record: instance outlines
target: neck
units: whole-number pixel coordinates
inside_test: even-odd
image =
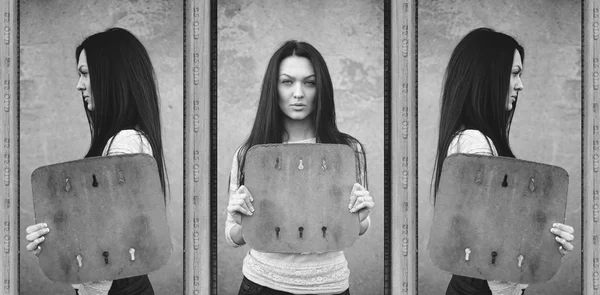
[[[289,142],[294,142],[314,138],[316,133],[312,121],[312,115],[302,120],[293,120],[289,118],[284,118],[284,126],[286,133],[284,136],[283,140]]]

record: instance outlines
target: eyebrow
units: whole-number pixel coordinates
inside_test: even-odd
[[[284,73],[283,73],[279,75],[281,76],[279,77],[284,76],[286,76],[290,78],[296,78],[292,76]],[[315,77],[315,74],[311,74],[313,75],[310,75],[304,78],[305,79],[311,78]]]

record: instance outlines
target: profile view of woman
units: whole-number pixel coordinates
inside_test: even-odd
[[[252,194],[244,184],[244,165],[247,151],[254,145],[272,143],[328,143],[349,145],[355,152],[356,161],[359,165],[360,174],[350,193],[348,211],[358,212],[360,223],[360,236],[369,228],[370,220],[369,215],[374,205],[373,199],[367,190],[367,176],[365,150],[360,142],[353,137],[338,130],[336,123],[332,81],[326,64],[320,53],[309,43],[294,41],[286,41],[271,57],[263,79],[261,94],[255,119],[251,132],[234,156],[230,175],[228,213],[225,229],[225,236],[230,245],[237,247],[246,244],[242,234],[243,228],[241,222],[242,215],[253,215],[254,211]],[[349,270],[343,251],[307,254],[267,253],[250,249],[243,262],[242,272],[244,276],[239,291],[239,295],[260,294],[349,294]]]
[[[524,49],[513,37],[487,28],[479,28],[470,32],[458,43],[451,56],[446,71],[442,94],[440,121],[436,160],[434,170],[434,199],[438,189],[443,161],[448,156],[455,153],[479,154],[515,158],[509,144],[510,127],[520,93],[524,88],[521,78],[525,54]],[[522,294],[527,285],[506,282],[490,281],[453,275],[446,291],[447,295],[487,294],[502,295]],[[556,237],[557,247],[562,255],[573,250],[574,229],[570,226],[556,222],[550,230]]]
[[[79,78],[76,89],[80,92],[90,128],[91,144],[84,158],[134,153],[145,153],[154,157],[157,163],[163,193],[167,192],[166,172],[161,135],[161,128],[159,108],[159,97],[154,70],[149,55],[140,41],[126,29],[113,28],[87,37],[75,50]],[[147,275],[135,277],[73,285],[77,294],[142,295],[155,294]],[[26,228],[27,250],[38,256],[43,249],[43,243],[51,229],[44,223],[39,223]]]

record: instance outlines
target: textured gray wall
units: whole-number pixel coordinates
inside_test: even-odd
[[[267,1],[219,1],[218,6],[218,238],[218,294],[237,294],[242,278],[242,260],[250,247],[232,248],[226,242],[224,236],[224,226],[226,215],[228,180],[233,154],[249,133],[256,111],[262,79],[269,59],[279,45],[289,39],[299,39],[309,42],[320,51],[328,65],[333,82],[338,124],[341,131],[351,134],[366,145],[370,186],[369,190],[376,201],[370,230],[357,241],[351,249],[345,251],[351,273],[350,288],[352,294],[383,294],[383,1],[342,1],[281,1],[271,0]]]
[[[182,182],[183,160],[183,120],[183,0],[155,1],[146,0],[132,1],[75,1],[59,0],[49,1],[22,0],[20,4],[20,84],[20,137],[21,227],[20,286],[21,294],[75,294],[70,286],[49,281],[40,269],[36,258],[25,249],[25,228],[34,222],[31,193],[30,176],[34,169],[40,166],[83,158],[89,145],[89,131],[79,92],[75,88],[78,80],[75,58],[75,47],[88,35],[116,26],[128,29],[141,40],[150,54],[157,76],[161,99],[161,110],[165,158],[170,182],[171,198],[168,215],[173,247],[173,252],[167,265],[152,274],[150,278],[157,294],[182,294],[182,239],[183,187]]]
[[[427,248],[429,229],[433,212],[430,200],[430,184],[438,132],[440,92],[444,74],[451,52],[463,36],[476,27],[487,26],[515,37],[525,48],[525,56],[523,77],[524,89],[520,95],[511,131],[511,144],[517,158],[560,166],[566,169],[570,176],[566,222],[575,228],[576,238],[574,251],[563,258],[562,266],[550,282],[532,285],[527,290],[526,294],[581,294],[581,2],[544,0],[524,1],[501,0],[471,1],[466,0],[446,1],[419,1],[418,16],[419,23],[418,38],[418,72],[419,184],[419,244],[418,269],[420,294],[442,294],[447,286],[450,276],[435,267],[430,260]]]

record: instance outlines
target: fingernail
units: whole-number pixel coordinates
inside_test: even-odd
[[[42,236],[41,239],[41,241],[44,241],[45,239],[46,238]]]
[[[255,211],[254,208],[251,208],[251,212],[254,212]]]
[[[251,212],[249,212],[249,215],[253,215],[253,213]]]
[[[556,240],[559,241],[560,241],[560,238],[559,237],[555,237]]]
[[[48,227],[47,223],[44,223],[44,227]]]
[[[551,228],[550,230],[552,233],[556,233],[556,229],[555,228]]]
[[[46,228],[46,233],[47,233],[51,230],[49,228]]]
[[[555,223],[554,222],[553,227],[558,227],[557,223]]]

